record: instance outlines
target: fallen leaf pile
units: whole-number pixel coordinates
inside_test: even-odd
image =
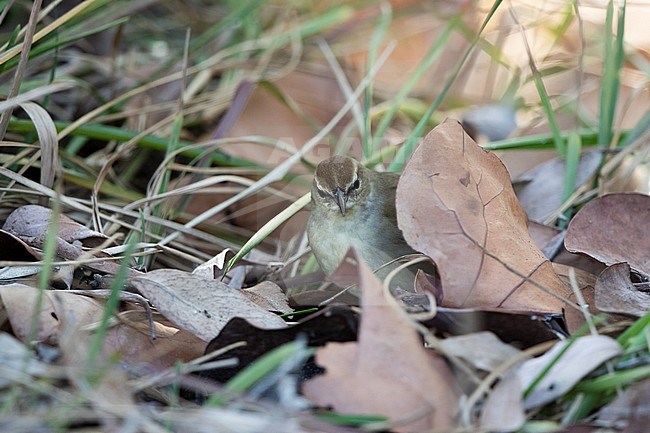
[[[646,237],[650,230],[650,197],[640,194],[614,194],[592,199],[571,220],[564,241],[576,264],[587,254],[605,270],[597,276],[589,271],[594,267],[553,264],[547,257],[547,244],[557,244],[563,233],[553,228],[530,224],[511,184],[509,174],[497,156],[478,147],[457,122],[449,119],[432,131],[415,150],[400,179],[396,200],[398,223],[409,245],[435,261],[440,278],[420,275],[417,284],[424,292],[395,297],[352,250],[331,280],[342,286],[356,284],[361,292],[359,308],[328,299],[333,292],[317,291],[289,299],[277,284],[263,280],[245,290],[215,278],[214,266],[223,268],[227,251],[190,273],[176,269],[134,270],[126,259],[110,253],[111,239],[36,204],[20,207],[7,218],[0,233],[3,260],[9,264],[0,275],[4,348],[0,358],[0,388],[16,385],[18,374],[58,381],[82,392],[96,422],[108,427],[128,418],[146,431],[159,431],[160,425],[173,425],[181,431],[215,431],[232,421],[253,431],[353,431],[317,418],[315,413],[335,412],[350,425],[356,417],[374,428],[397,432],[428,431],[516,431],[531,423],[542,409],[558,414],[578,394],[594,402],[567,432],[592,431],[595,425],[638,427],[638,412],[648,396],[647,378],[618,395],[598,387],[599,376],[631,370],[635,377],[647,377],[647,342],[616,331],[616,325],[641,317],[635,326],[648,327],[650,251]],[[237,397],[245,390],[290,420],[282,421]],[[47,247],[53,244],[49,280],[41,281]],[[306,304],[321,308],[300,317],[288,305]],[[272,357],[291,348],[293,355],[279,360]],[[251,411],[227,411],[231,405],[243,405]],[[43,414],[27,427],[38,431]],[[169,384],[182,389],[181,397],[171,394]],[[614,328],[598,336],[597,325]],[[141,409],[150,400],[159,406],[155,409]],[[28,356],[32,344],[39,358]],[[202,427],[188,421],[189,412]],[[0,426],[14,428],[11,420]]]

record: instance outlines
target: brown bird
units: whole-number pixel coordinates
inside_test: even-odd
[[[330,274],[338,267],[350,247],[354,246],[363,259],[382,279],[400,263],[382,266],[401,256],[417,253],[405,241],[396,221],[395,196],[399,175],[391,172],[376,172],[363,166],[353,158],[342,156],[334,156],[320,163],[316,169],[311,192],[311,214],[308,221],[307,232],[311,248],[319,264],[325,273]],[[415,272],[410,266],[398,274],[391,282],[390,287],[413,291]]]

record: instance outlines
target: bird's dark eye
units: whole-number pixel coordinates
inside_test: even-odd
[[[328,194],[320,189],[318,188],[316,188],[318,193],[320,197],[325,198],[329,197],[328,196]]]
[[[355,190],[359,188],[360,186],[360,182],[358,178],[351,186],[348,191],[349,192],[353,190]]]

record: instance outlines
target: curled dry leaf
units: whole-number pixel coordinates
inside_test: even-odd
[[[0,260],[5,261],[36,261],[40,259],[42,255],[17,236],[4,230],[0,230]]]
[[[210,341],[216,336],[230,319],[236,317],[244,318],[265,329],[276,329],[285,327],[286,323],[278,316],[264,309],[247,298],[240,290],[231,288],[221,282],[178,270],[170,269],[163,269],[150,272],[143,276],[130,279],[131,284],[142,294],[168,319],[181,328],[191,332],[205,341]]]
[[[567,392],[595,368],[607,360],[621,353],[622,347],[612,338],[598,335],[592,335],[578,338],[567,348],[568,341],[560,341],[542,356],[527,360],[506,372],[496,386],[488,395],[480,416],[480,426],[485,429],[501,431],[514,431],[519,429],[525,420],[525,410],[540,407],[559,398]],[[545,375],[528,395],[524,397],[524,392],[541,374]]]
[[[647,237],[650,232],[650,196],[634,193],[617,193],[600,197],[589,202],[580,210],[570,222],[565,239],[565,246],[570,252],[586,254],[608,265],[612,265],[616,263],[628,262],[632,269],[650,276],[650,250]]]
[[[27,205],[14,210],[9,216],[3,225],[3,229],[19,238],[30,246],[41,249],[44,247],[48,229],[53,213],[50,209],[36,205]],[[106,240],[107,236],[89,229],[65,216],[60,214],[56,243],[55,253],[57,257],[67,260],[77,260],[84,252],[83,248],[94,248],[99,246]],[[84,264],[87,268],[104,273],[113,274],[117,272],[120,265],[108,260]],[[108,257],[104,252],[96,252],[95,257]],[[138,274],[136,270],[128,269],[129,274]]]
[[[391,422],[403,421],[392,426],[392,430],[400,432],[442,430],[449,429],[454,425],[458,396],[452,373],[441,358],[431,351],[424,348],[420,339],[399,307],[386,299],[381,283],[366,264],[359,262],[358,273],[360,282],[362,315],[358,343],[332,343],[317,352],[316,362],[326,368],[326,373],[306,382],[303,389],[306,396],[314,403],[321,406],[332,406],[337,412],[387,416]]]
[[[36,205],[27,205],[16,209],[9,215],[2,228],[24,240],[33,246],[41,247],[46,237],[49,223],[52,217],[52,211],[48,208]],[[61,214],[59,221],[57,236],[69,244],[75,244],[79,246],[94,247],[98,246],[108,237],[100,233],[93,231]],[[35,245],[31,241],[37,242]]]
[[[572,342],[566,340],[559,342],[550,350],[543,355],[525,362],[518,368],[517,373],[522,384],[522,389],[526,390],[554,361],[554,363],[535,387],[524,399],[524,408],[529,409],[541,406],[562,396],[584,377],[601,364],[611,358],[621,353],[622,349],[618,342],[610,337],[598,335],[591,335],[578,338]],[[569,348],[564,347],[571,343]]]
[[[635,286],[630,279],[630,266],[626,263],[619,263],[611,266],[604,270],[599,276],[595,286],[595,301],[597,309],[605,312],[627,314],[640,317],[650,311],[650,293],[639,291]]]
[[[517,196],[529,219],[536,222],[542,222],[557,210],[563,204],[563,186],[565,167],[565,160],[559,157],[538,165],[520,176],[514,180]],[[582,185],[594,175],[602,160],[602,154],[600,150],[584,152],[580,157],[576,177],[576,186]]]
[[[447,120],[432,131],[414,152],[399,181],[396,198],[398,224],[408,242],[413,248],[430,256],[437,264],[441,275],[443,291],[442,307],[496,307],[509,309],[560,312],[565,305],[563,301],[540,289],[537,285],[553,293],[565,295],[568,291],[554,272],[551,265],[533,242],[528,233],[526,215],[515,196],[507,170],[497,156],[480,148],[464,131],[457,121]]]

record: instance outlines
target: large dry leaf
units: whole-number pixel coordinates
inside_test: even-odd
[[[568,250],[575,253],[584,253],[608,265],[624,262],[629,263],[634,270],[650,276],[650,252],[647,237],[650,232],[650,196],[634,193],[629,194],[617,193],[600,197],[589,202],[580,210],[570,222],[565,239],[565,245]]]
[[[528,233],[525,213],[515,197],[507,170],[495,154],[485,151],[475,144],[457,121],[447,120],[432,131],[415,151],[407,165],[398,185],[396,201],[398,223],[407,241],[413,248],[430,256],[437,264],[442,278],[443,294],[442,306],[455,307],[496,307],[509,309],[560,312],[565,303],[536,286],[531,281],[552,292],[564,295],[567,290],[539,249],[535,246]]]
[[[162,314],[179,327],[191,332],[205,341],[209,341],[216,337],[229,320],[235,317],[245,318],[254,324],[266,329],[278,329],[286,326],[285,322],[278,316],[262,308],[250,300],[240,290],[231,288],[225,284],[215,280],[205,278],[182,271],[171,269],[163,269],[150,272],[141,277],[132,278],[130,281]]]
[[[326,373],[305,383],[304,394],[314,403],[321,406],[332,406],[337,412],[387,416],[393,422],[400,420],[409,422],[393,426],[393,430],[401,432],[449,430],[454,424],[454,417],[457,411],[457,393],[450,370],[434,352],[424,349],[421,340],[413,329],[402,311],[385,298],[381,283],[366,264],[359,263],[358,268],[362,297],[361,301],[362,315],[358,343],[332,343],[317,352],[317,363],[326,368]]]

